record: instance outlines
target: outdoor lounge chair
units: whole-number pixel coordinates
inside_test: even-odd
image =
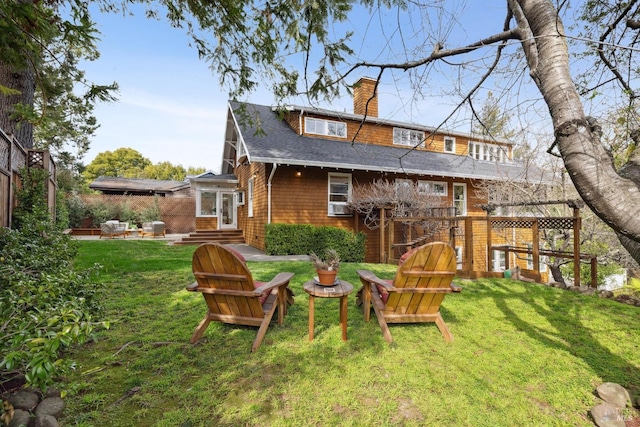
[[[364,270],[357,270],[364,287],[359,291],[359,302],[363,305],[365,320],[370,321],[370,306],[372,305],[385,339],[390,344],[393,340],[387,323],[402,323],[435,322],[446,341],[450,342],[454,339],[439,311],[440,306],[446,293],[459,292],[461,288],[451,283],[456,271],[456,258],[454,250],[450,245],[440,242],[426,244],[413,250],[399,266],[393,280],[384,280],[377,277],[374,273]]]
[[[211,321],[218,321],[224,323],[259,327],[251,349],[253,351],[259,348],[274,314],[277,308],[278,314],[278,324],[282,324],[289,304],[293,304],[293,294],[288,287],[290,281],[294,274],[282,272],[277,274],[269,283],[255,282],[240,254],[215,243],[204,243],[196,249],[193,256],[192,268],[196,281],[186,289],[190,292],[201,292],[208,307],[207,313],[196,329],[190,341],[194,343],[200,339]]]
[[[110,220],[100,224],[101,232],[99,238],[101,238],[104,236],[112,238],[116,236],[121,236],[124,238],[126,238],[128,227],[128,222],[120,222],[116,220]]]
[[[143,223],[142,229],[140,231],[140,235],[142,238],[146,235],[150,235],[154,237],[159,236],[165,236],[165,223],[161,221],[154,221],[152,222]]]

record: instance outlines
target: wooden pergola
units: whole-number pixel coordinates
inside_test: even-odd
[[[491,204],[481,206],[487,213],[486,219],[487,225],[487,265],[491,265],[491,255],[493,250],[505,251],[505,268],[509,270],[509,253],[516,253],[532,255],[533,261],[533,270],[538,276],[533,278],[540,282],[540,267],[539,256],[545,256],[572,259],[574,264],[574,286],[580,286],[580,264],[583,259],[590,261],[591,269],[591,287],[597,287],[597,257],[593,255],[580,253],[580,234],[581,224],[580,209],[584,207],[584,202],[580,200],[557,200],[553,201],[546,201],[515,203]],[[558,205],[565,204],[573,210],[573,216],[569,217],[497,217],[491,216],[497,207],[535,206],[546,205]],[[560,229],[573,230],[573,252],[540,249],[540,233],[541,229]],[[508,245],[492,245],[493,230],[498,228],[531,229],[533,238],[531,249]],[[468,241],[470,236],[465,236]]]
[[[464,227],[464,251],[461,268],[457,271],[459,276],[469,278],[492,277],[501,277],[503,273],[490,271],[493,250],[505,252],[505,268],[510,269],[510,253],[532,255],[533,269],[524,273],[536,281],[541,282],[540,265],[540,256],[545,256],[572,259],[574,263],[574,284],[580,287],[580,264],[582,260],[589,260],[591,267],[591,287],[597,287],[597,256],[580,253],[580,235],[581,223],[580,210],[585,204],[579,200],[557,200],[521,203],[489,204],[480,206],[488,214],[484,216],[455,216],[444,208],[440,215],[427,217],[413,217],[387,218],[385,212],[389,207],[380,208],[380,232],[379,251],[381,263],[394,262],[393,252],[395,248],[409,248],[419,246],[433,238],[428,235],[412,234],[412,224],[423,222],[436,222],[442,224],[440,235],[440,239],[446,239],[452,247],[456,246],[456,231],[460,226]],[[492,216],[497,207],[533,206],[567,204],[573,211],[573,215],[568,217],[502,216]],[[573,252],[540,249],[540,231],[546,229],[556,229],[573,230]],[[507,228],[532,230],[532,248],[513,245],[494,245],[494,230]],[[474,271],[474,225],[477,221],[486,223],[486,271]],[[395,242],[396,230],[396,222],[400,222],[407,226],[408,231],[401,242]],[[388,219],[388,230],[385,225]]]

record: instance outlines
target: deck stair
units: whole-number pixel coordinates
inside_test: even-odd
[[[237,229],[231,229],[229,230],[196,230],[180,240],[173,244],[180,245],[190,244],[197,245],[207,242],[211,242],[223,244],[244,244],[245,242],[242,231]]]

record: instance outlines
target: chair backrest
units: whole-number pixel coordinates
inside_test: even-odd
[[[436,313],[445,295],[444,292],[423,293],[417,292],[411,292],[411,289],[424,288],[444,289],[449,288],[456,271],[456,261],[455,252],[451,246],[442,242],[434,242],[422,246],[410,255],[398,268],[392,286],[407,292],[390,292],[389,297],[385,305],[385,312],[413,314],[421,314]]]
[[[219,244],[211,243],[206,243],[199,246],[194,253],[192,261],[192,270],[198,284],[198,288],[207,288],[212,289],[212,293],[203,292],[204,297],[211,312],[231,316],[237,315],[241,316],[261,318],[264,314],[258,295],[252,295],[255,288],[253,278],[246,265],[236,255]]]

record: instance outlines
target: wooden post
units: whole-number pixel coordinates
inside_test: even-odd
[[[573,209],[574,216],[573,221],[574,238],[573,236],[574,242],[574,286],[580,286],[580,236],[581,220],[579,210],[579,208],[575,207]]]
[[[395,259],[393,255],[394,255],[392,245],[395,241],[395,222],[392,217],[391,219],[390,217],[389,232],[389,237],[387,247],[387,260],[390,261]]]
[[[591,287],[596,288],[597,288],[597,258],[596,256],[592,256],[590,260],[591,268]]]
[[[486,223],[487,232],[486,230],[487,236],[487,254],[486,258],[487,266],[485,271],[490,272],[488,271],[493,271],[493,267],[492,263],[493,259],[492,242],[492,230],[491,211],[487,211],[487,225]]]
[[[471,217],[467,216],[464,220],[465,224],[465,245],[464,252],[463,265],[462,270],[470,275],[473,267],[473,225]]]
[[[385,245],[385,209],[383,206],[380,211],[380,219],[381,223],[380,230],[380,243],[379,247],[380,253],[380,263],[386,263],[385,254],[384,255]]]
[[[533,240],[532,256],[533,258],[533,268],[537,273],[539,277],[540,274],[540,269],[539,238],[539,228],[538,219],[536,218],[532,224]]]

